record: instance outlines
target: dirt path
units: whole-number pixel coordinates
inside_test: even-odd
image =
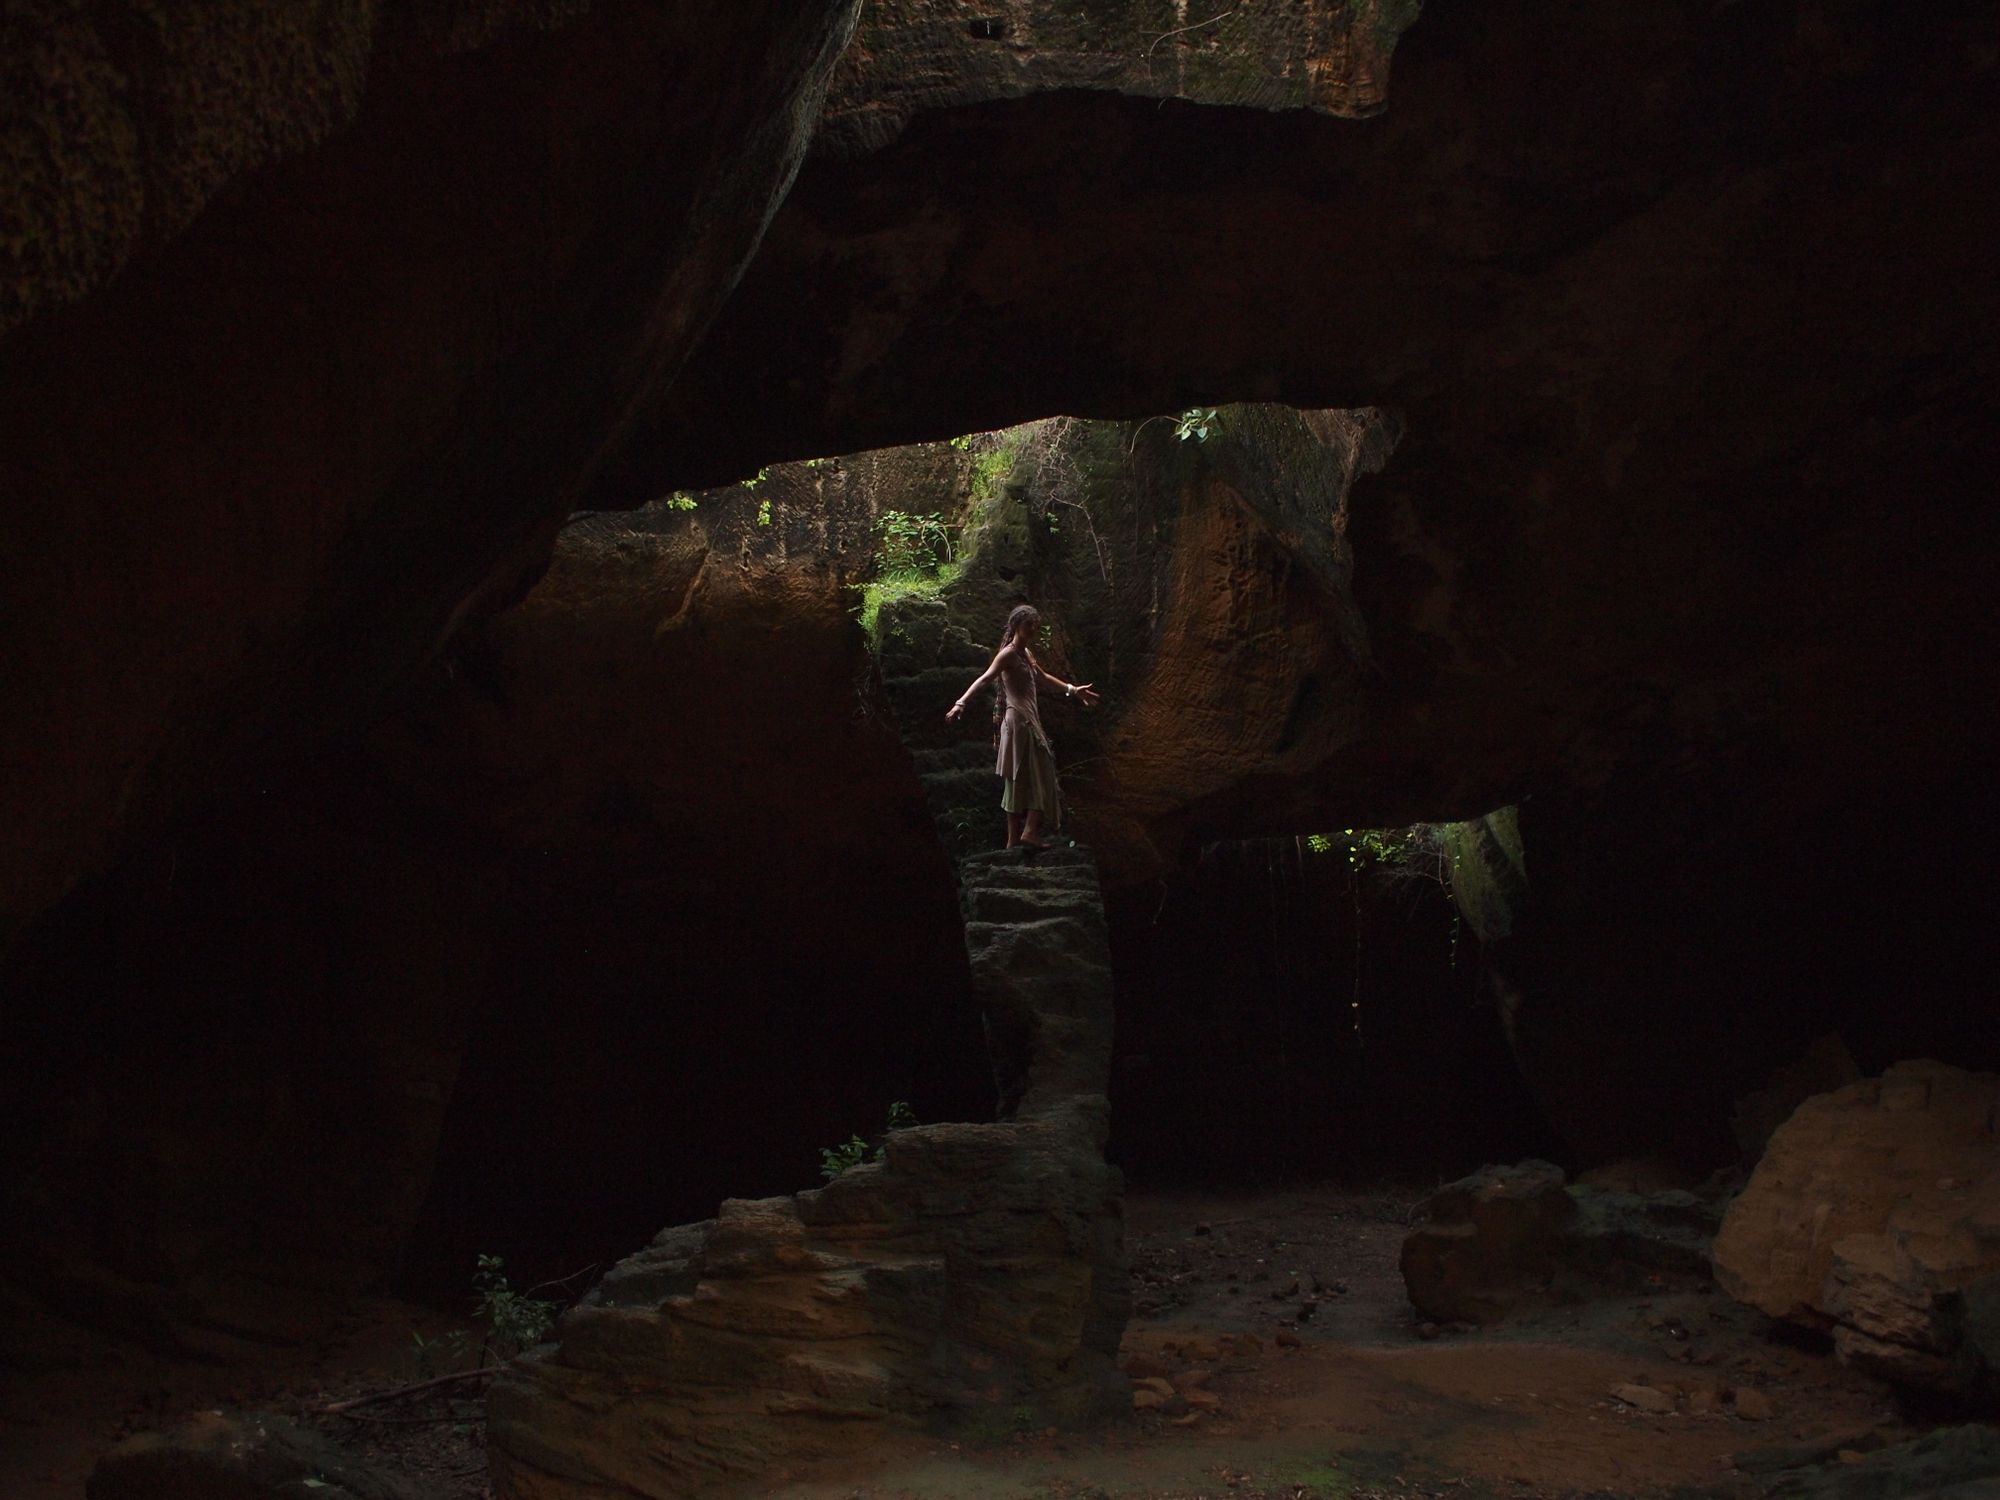
[[[1395,1262],[1417,1192],[1305,1188],[1257,1195],[1135,1194],[1127,1209],[1137,1311],[1124,1346],[1128,1365],[1190,1389],[1112,1432],[1080,1435],[1034,1430],[1029,1412],[1006,1412],[960,1441],[892,1439],[864,1471],[779,1478],[770,1492],[783,1500],[1214,1500],[1538,1500],[1547,1497],[1728,1493],[1741,1486],[1735,1455],[1806,1446],[1832,1450],[1867,1430],[1897,1431],[1883,1393],[1822,1354],[1771,1338],[1762,1320],[1709,1291],[1667,1287],[1525,1315],[1499,1329],[1418,1335]],[[443,1332],[438,1315],[386,1300],[365,1308],[338,1342],[280,1358],[256,1377],[105,1351],[72,1333],[32,1340],[41,1367],[6,1382],[0,1406],[0,1495],[23,1500],[75,1500],[96,1454],[125,1430],[156,1425],[218,1402],[290,1411],[416,1376],[413,1335]],[[424,1407],[433,1422],[321,1424],[422,1478],[448,1500],[478,1500],[485,1488],[478,1405]],[[1645,1413],[1611,1395],[1616,1386],[1642,1386],[1709,1413]],[[1747,1386],[1769,1418],[1746,1421],[1714,1397]]]
[[[867,1473],[804,1480],[774,1492],[789,1500],[1370,1500],[1374,1497],[1550,1497],[1725,1492],[1746,1486],[1735,1456],[1803,1446],[1832,1449],[1872,1429],[1895,1431],[1896,1416],[1879,1389],[1823,1355],[1770,1339],[1762,1320],[1711,1292],[1647,1287],[1641,1295],[1526,1314],[1496,1331],[1418,1333],[1396,1261],[1418,1190],[1356,1192],[1316,1188],[1248,1196],[1180,1194],[1134,1197],[1128,1213],[1138,1309],[1124,1347],[1129,1366],[1199,1380],[1215,1408],[1141,1413],[1132,1428],[1101,1436],[1025,1433],[979,1442],[909,1444]],[[1648,1414],[1612,1396],[1613,1387],[1638,1385],[1698,1406],[1713,1400],[1713,1414]],[[1743,1420],[1716,1397],[1749,1386],[1770,1405],[1769,1419]]]

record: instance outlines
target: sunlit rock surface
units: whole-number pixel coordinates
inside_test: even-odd
[[[1960,1394],[1993,1384],[2000,1375],[2000,1322],[2000,1078],[1931,1062],[1905,1062],[1874,1078],[1808,1100],[1777,1130],[1748,1185],[1725,1219],[1714,1249],[1716,1280],[1731,1295],[1775,1316],[1830,1330],[1842,1355],[1898,1384]]]

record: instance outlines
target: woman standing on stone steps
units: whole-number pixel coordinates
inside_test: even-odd
[[[1026,604],[1013,608],[1007,619],[1002,643],[988,668],[946,713],[947,722],[958,720],[971,696],[997,676],[1005,710],[999,729],[996,773],[1003,778],[1002,806],[1006,813],[1008,848],[1020,847],[1030,857],[1048,847],[1041,837],[1045,818],[1053,827],[1061,824],[1061,798],[1052,748],[1038,716],[1037,678],[1094,708],[1100,699],[1091,684],[1067,684],[1046,672],[1035,658],[1029,642],[1040,623],[1039,611]]]

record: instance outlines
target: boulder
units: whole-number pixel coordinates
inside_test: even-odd
[[[1420,1312],[1437,1321],[1486,1323],[1498,1320],[1554,1269],[1563,1232],[1577,1216],[1576,1204],[1566,1189],[1563,1169],[1545,1161],[1529,1160],[1512,1167],[1489,1166],[1438,1191],[1421,1208],[1423,1223],[1406,1238],[1399,1258],[1409,1298]]]
[[[87,1483],[87,1500],[434,1500],[435,1492],[403,1477],[384,1473],[317,1433],[270,1413],[210,1411],[170,1429],[140,1434],[125,1440],[104,1455]]]
[[[1994,1332],[1996,1290],[2000,1284],[2000,1077],[1918,1060],[1807,1101],[1773,1135],[1767,1152],[1725,1219],[1713,1251],[1716,1279],[1729,1294],[1773,1316],[1831,1331],[1842,1355],[1898,1385],[1964,1395],[1991,1383],[2000,1355]]]

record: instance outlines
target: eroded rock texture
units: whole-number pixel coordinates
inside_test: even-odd
[[[1007,1107],[1000,1122],[892,1129],[877,1160],[848,1168],[823,1188],[786,1198],[726,1202],[715,1221],[666,1230],[649,1249],[621,1263],[558,1326],[555,1346],[527,1357],[494,1383],[488,1417],[496,1489],[510,1500],[602,1500],[609,1496],[681,1497],[741,1493],[867,1445],[884,1422],[949,1424],[982,1407],[1029,1411],[1035,1423],[1073,1423],[1127,1409],[1130,1395],[1114,1364],[1130,1300],[1122,1245],[1119,1172],[1103,1163],[1111,999],[1095,880],[1081,853],[1050,853],[1028,868],[1013,854],[981,861],[966,873],[967,935]]]
[[[982,5],[973,0],[879,0],[869,5],[831,86],[815,153],[834,156],[859,155],[890,143],[916,114],[1070,88],[1270,109],[1310,109],[1356,118],[1380,111],[1387,99],[1390,62],[1399,34],[1417,18],[1418,0],[1293,0],[1190,17],[1174,0],[1125,0],[1093,5]]]
[[[1991,1386],[2000,1360],[2000,1190],[2000,1079],[1932,1062],[1907,1062],[1882,1075],[1808,1100],[1776,1131],[1755,1173],[1725,1219],[1714,1250],[1716,1279],[1726,1292],[1772,1315],[1831,1330],[1841,1355],[1899,1384],[1954,1394]]]
[[[363,714],[491,589],[504,595],[546,557],[550,531],[636,407],[656,399],[731,288],[802,155],[855,4],[575,4],[328,5],[283,14],[219,2],[177,8],[12,6],[0,26],[8,126],[6,320],[42,309],[0,345],[0,501],[7,508],[0,767],[10,837],[0,855],[0,940],[188,797]],[[57,304],[123,265],[115,279],[71,306]]]
[[[373,728],[202,802],[138,858],[75,894],[17,950],[5,976],[15,1038],[0,1099],[0,1241],[7,1275],[76,1317],[163,1348],[234,1360],[312,1334],[352,1291],[397,1276],[456,1307],[476,1253],[501,1253],[518,1279],[565,1275],[735,1194],[776,1193],[810,1176],[817,1147],[906,1098],[927,1118],[970,1118],[991,1101],[952,880],[841,587],[871,555],[874,461],[773,477],[766,485],[567,528],[547,575],[523,604],[461,634]]]

